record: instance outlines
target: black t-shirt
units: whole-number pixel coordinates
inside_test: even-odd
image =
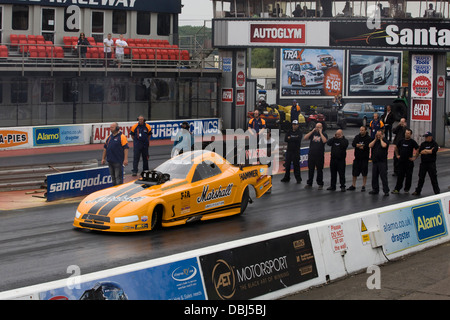
[[[375,143],[372,149],[372,162],[387,162],[387,157],[388,153],[389,143],[386,139],[387,138],[383,138],[383,141],[387,144],[386,148],[381,147],[381,143],[378,139]]]
[[[365,136],[361,136],[360,134],[356,135],[352,143],[352,145],[355,149],[354,156],[355,154],[355,159],[363,159],[368,160],[370,151],[369,145],[372,140],[369,134],[367,132]],[[363,149],[357,148],[356,145],[358,144],[362,144],[364,145]]]
[[[309,138],[310,139],[309,152],[309,156],[324,156],[325,148],[325,144],[327,143],[323,143],[321,137],[320,133],[314,131]],[[328,139],[328,137],[326,133],[321,133],[326,137],[324,138]]]
[[[439,145],[433,140],[430,142],[425,141],[420,145],[419,149],[419,153],[423,150],[431,150],[433,151],[432,154],[421,155],[421,162],[425,163],[434,162],[436,161],[436,154],[439,148]]]
[[[413,156],[414,150],[419,148],[419,146],[415,140],[411,139],[402,139],[397,143],[398,153],[400,156],[399,161],[402,162],[406,162]]]

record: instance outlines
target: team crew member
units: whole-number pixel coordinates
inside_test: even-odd
[[[378,130],[383,129],[384,131],[384,124],[379,118],[378,113],[374,113],[373,118],[369,125],[371,138],[374,139]]]
[[[428,173],[432,184],[433,190],[435,194],[440,194],[440,189],[438,183],[437,177],[436,162],[436,156],[439,146],[434,140],[431,132],[427,132],[423,137],[425,137],[425,141],[420,145],[418,152],[421,156],[421,161],[419,171],[419,180],[415,192],[412,194],[419,196],[422,190],[426,174]]]
[[[314,172],[317,168],[317,179],[318,189],[321,190],[323,189],[323,175],[324,159],[325,145],[327,142],[328,138],[327,134],[323,132],[323,128],[322,123],[317,123],[314,129],[305,135],[303,139],[306,140],[310,140],[309,150],[308,157],[308,177],[307,184],[304,188],[311,188],[313,183],[314,177]]]
[[[356,189],[356,183],[357,177],[361,174],[363,178],[363,184],[361,190],[363,193],[366,189],[365,188],[367,180],[368,170],[369,155],[370,151],[369,145],[372,140],[369,135],[365,126],[360,126],[360,134],[356,135],[352,142],[352,146],[355,148],[354,153],[354,159],[352,169],[352,185],[347,190],[352,191]]]
[[[336,191],[337,174],[339,174],[341,192],[346,192],[345,185],[346,151],[349,144],[347,139],[345,138],[341,129],[336,131],[335,136],[327,141],[327,145],[331,146],[330,173],[331,171],[331,186],[326,190]]]
[[[290,182],[290,171],[291,163],[293,163],[294,171],[294,175],[298,185],[302,181],[300,171],[300,149],[302,137],[302,133],[300,129],[299,130],[299,125],[297,120],[293,120],[292,125],[292,129],[287,132],[285,136],[285,142],[287,142],[287,149],[285,163],[285,174],[281,182]]]
[[[151,126],[146,123],[144,118],[141,114],[138,118],[138,123],[132,126],[130,134],[133,138],[133,145],[134,149],[133,156],[133,164],[132,175],[136,177],[138,170],[138,166],[140,158],[142,157],[144,171],[149,169],[148,165],[149,153],[148,154],[149,143],[151,136]]]
[[[368,145],[372,150],[372,191],[369,192],[370,194],[375,195],[379,193],[379,183],[378,179],[380,178],[382,182],[383,190],[385,196],[389,196],[389,189],[387,177],[387,161],[389,142],[384,137],[383,130],[379,130],[376,132],[375,139]]]
[[[290,115],[291,113],[291,121],[293,124],[293,121],[298,120],[296,121],[300,120],[298,119],[301,112],[301,108],[298,104],[296,100],[293,100],[293,106],[292,104]]]
[[[394,115],[391,110],[391,106],[389,105],[387,105],[384,113],[381,118],[381,119],[385,126],[385,131],[386,137],[389,142],[392,142],[392,126],[395,121]]]
[[[184,121],[180,126],[180,128],[177,133],[174,139],[174,144],[171,153],[171,157],[174,157],[184,152],[191,151],[194,144],[194,138],[191,132],[190,131],[190,126],[188,122]]]
[[[405,194],[409,192],[411,185],[414,166],[414,161],[418,155],[416,152],[419,146],[415,140],[411,138],[412,134],[412,130],[406,128],[405,134],[405,138],[398,142],[395,146],[394,155],[398,160],[398,172],[396,185],[392,193],[394,194],[398,194],[402,187],[405,179],[405,184],[404,188]]]
[[[397,126],[393,129],[393,133],[395,134],[395,137],[393,141],[394,145],[397,145],[400,140],[404,139],[407,126],[407,123],[405,118],[401,118]],[[395,156],[394,159],[393,163],[394,167],[394,171],[393,176],[397,176],[398,174],[398,160]]]
[[[250,119],[248,125],[248,129],[251,135],[259,139],[259,137],[263,134],[266,127],[265,120],[260,118],[260,114],[258,109],[257,109],[255,110],[254,111],[254,118]]]
[[[112,180],[113,185],[123,184],[123,166],[128,165],[128,151],[129,147],[128,145],[126,136],[120,132],[118,123],[116,122],[110,125],[111,135],[107,139],[104,145],[101,164],[105,164],[106,160],[108,163],[110,173]]]

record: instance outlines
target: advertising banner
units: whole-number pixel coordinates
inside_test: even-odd
[[[151,140],[162,139],[170,139],[177,134],[181,124],[185,121],[190,124],[190,131],[196,136],[216,134],[220,133],[219,122],[219,118],[211,118],[207,119],[201,119],[195,120],[191,119],[183,120],[159,121],[146,121],[151,126],[152,132]],[[110,123],[105,123],[101,124],[97,124],[93,125],[92,136],[92,143],[104,143],[110,134]],[[131,128],[136,122],[119,122],[119,127],[123,134],[127,137],[128,141],[132,141]]]
[[[409,207],[407,207],[379,214],[380,228],[384,235],[385,243],[382,248],[387,255],[401,251],[444,236],[448,234],[441,200],[440,200]]]
[[[280,98],[310,98],[311,96],[320,97],[325,97],[334,96],[342,93],[344,62],[344,50],[312,49],[304,49],[286,48],[281,50],[280,69]]]
[[[101,168],[96,168],[51,174],[47,175],[47,201],[51,201],[85,195],[112,186],[112,179],[110,175],[108,167],[99,167]]]
[[[207,293],[210,300],[249,299],[302,282],[315,278],[318,274],[313,250],[308,230],[301,232],[232,249],[201,256],[200,261]]]
[[[433,83],[432,79],[433,75],[433,55],[414,54],[411,58],[411,98],[432,98],[432,91]]]
[[[33,145],[36,146],[63,145],[74,144],[84,144],[84,125],[75,125],[73,126],[63,126],[41,127],[33,127]]]
[[[45,291],[40,293],[40,300],[53,300],[57,299],[62,300],[205,300],[205,295],[201,279],[199,267],[196,258],[193,258],[167,264],[143,269],[83,283],[77,283],[77,279],[73,278],[68,278],[68,283],[66,287]]]
[[[341,48],[359,48],[363,47],[369,49],[393,49],[408,50],[431,49],[434,51],[448,51],[450,44],[449,36],[450,32],[447,22],[437,19],[410,20],[402,19],[387,21],[381,19],[379,27],[374,28],[368,23],[367,19],[361,20],[354,19],[350,20],[346,19],[342,21],[334,21],[330,22],[330,46]]]
[[[0,150],[5,149],[11,149],[19,147],[21,148],[30,147],[32,146],[32,132],[30,128],[6,128],[0,130]]]
[[[361,51],[349,50],[348,77],[347,82],[349,96],[397,96],[401,85],[401,74],[402,52]]]

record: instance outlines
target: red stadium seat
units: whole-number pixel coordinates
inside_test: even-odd
[[[19,42],[19,40],[18,35],[14,34],[12,34],[11,33],[10,38],[11,47],[17,47],[17,46]]]

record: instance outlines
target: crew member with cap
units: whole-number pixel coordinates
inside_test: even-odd
[[[436,161],[436,156],[439,146],[433,138],[432,132],[427,132],[422,136],[425,137],[425,141],[420,144],[418,152],[421,157],[421,161],[419,169],[419,178],[417,186],[415,190],[412,194],[418,196],[420,195],[423,187],[426,174],[428,174],[430,178],[434,193],[439,195],[440,191],[437,178]]]
[[[149,169],[148,163],[149,155],[148,151],[150,138],[151,138],[151,126],[145,122],[145,119],[141,114],[138,118],[138,123],[132,126],[130,133],[133,138],[133,147],[134,151],[133,156],[133,164],[132,175],[136,177],[138,170],[138,166],[140,158],[142,155],[143,165],[143,172]]]
[[[298,185],[302,181],[300,173],[300,149],[302,137],[302,133],[299,128],[299,124],[297,120],[292,120],[292,129],[287,132],[285,136],[285,142],[287,142],[287,148],[285,160],[285,174],[281,182],[290,182],[290,171],[291,163],[293,163],[294,173],[295,178]]]

